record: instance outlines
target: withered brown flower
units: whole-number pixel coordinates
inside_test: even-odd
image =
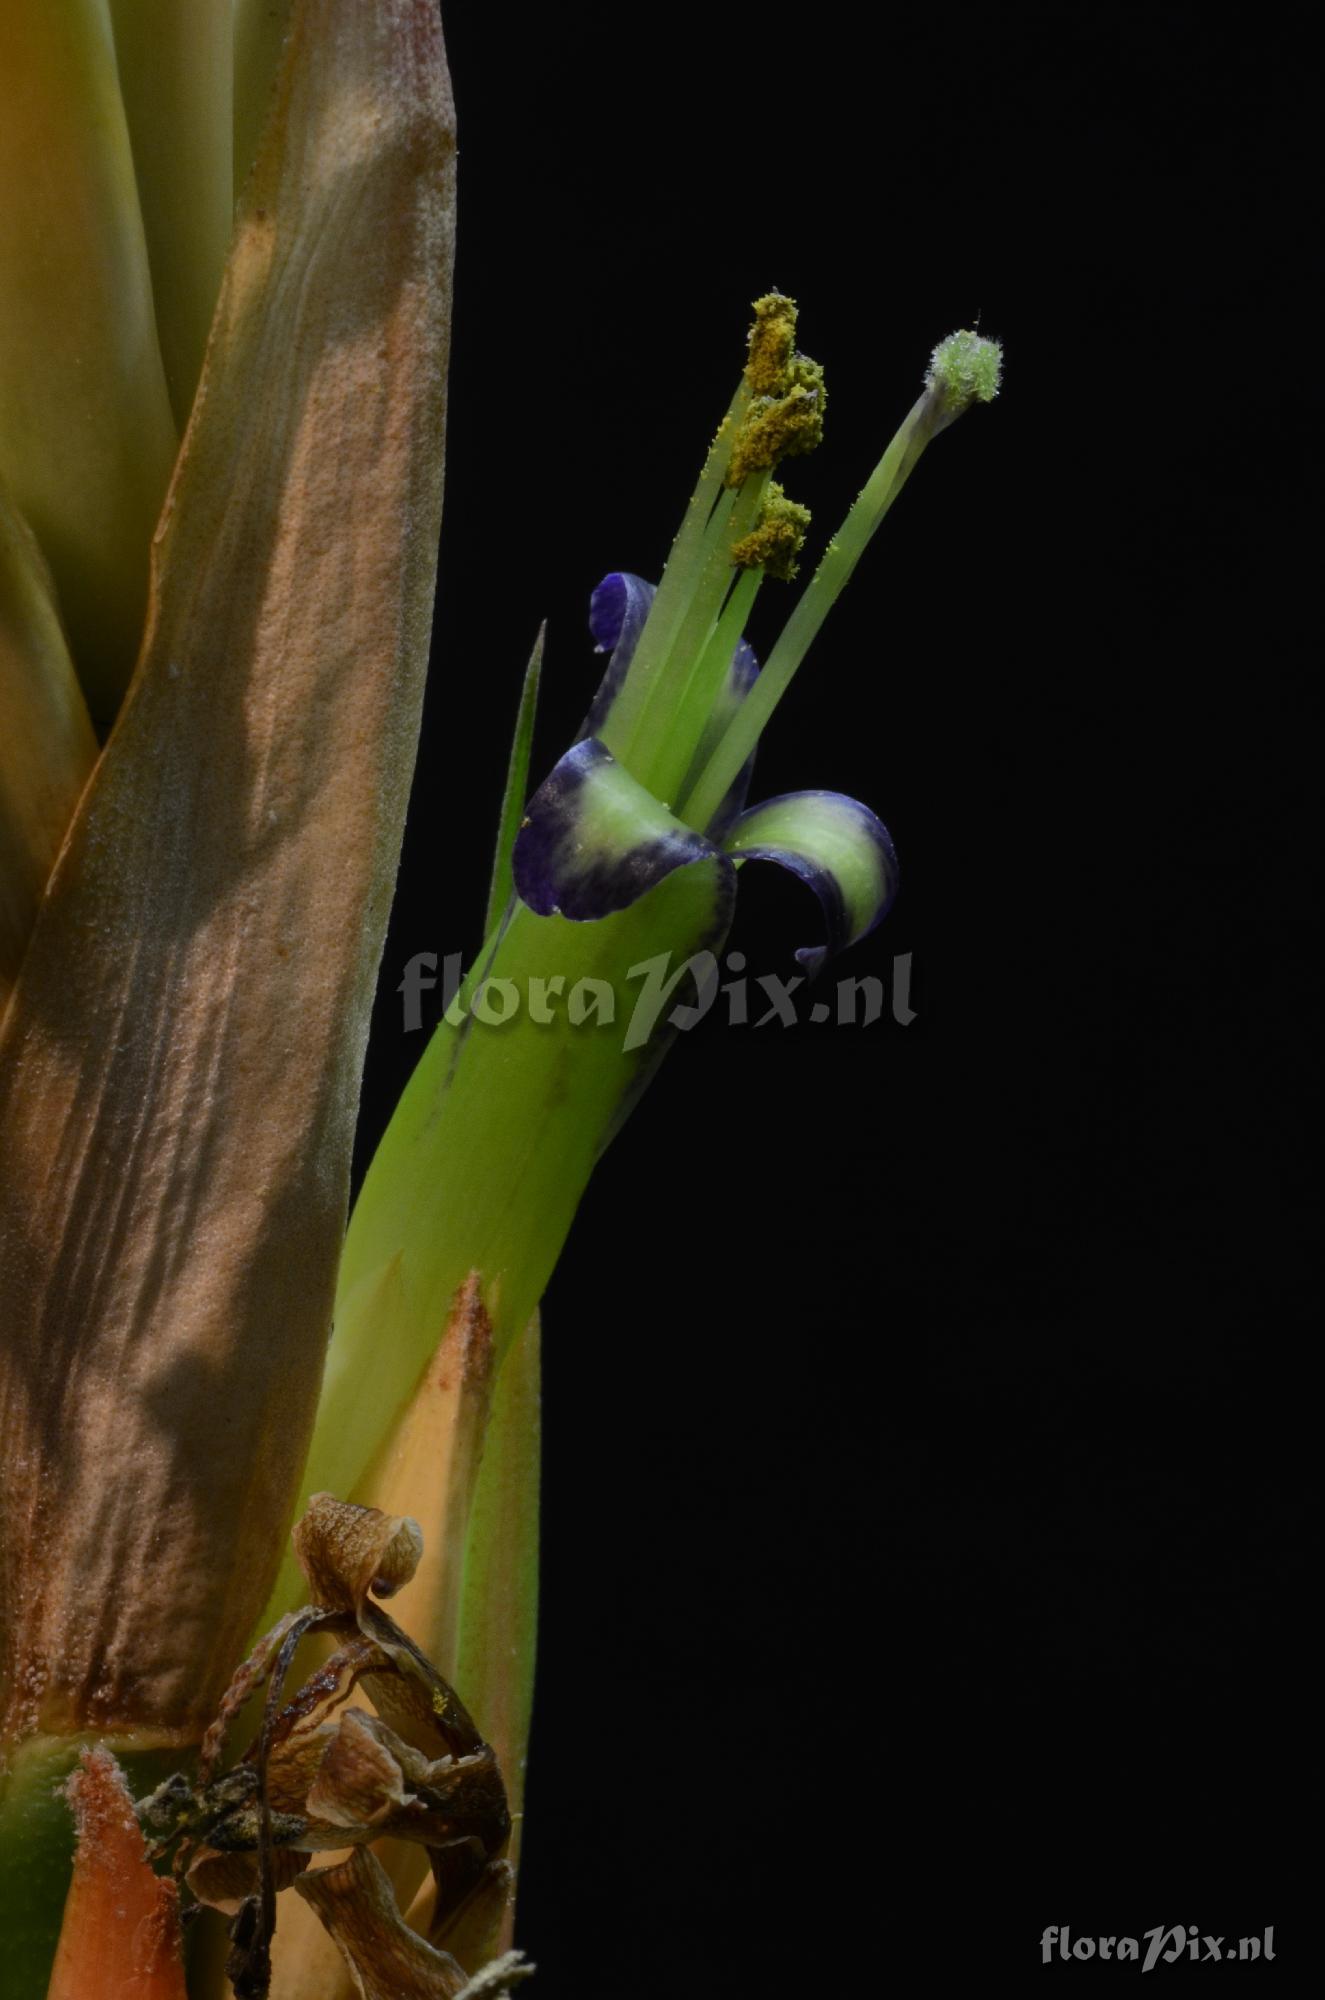
[[[228,1969],[238,1996],[266,1994],[279,1891],[294,1886],[335,1939],[361,1991],[370,1996],[456,1996],[469,1981],[460,1961],[443,1945],[510,1894],[510,1870],[502,1857],[511,1823],[498,1762],[453,1689],[380,1605],[412,1578],[423,1547],[417,1523],[319,1494],[293,1533],[312,1601],[280,1622],[238,1669],[203,1744],[198,1778],[171,1777],[138,1808],[159,1857],[173,1845],[175,1870],[196,1899],[227,1914],[233,1943]],[[386,1838],[425,1848],[436,1888],[430,1940],[418,1935],[401,1917],[387,1872],[368,1845]],[[241,1760],[221,1770],[228,1729],[264,1681],[268,1688],[260,1728]],[[284,1683],[301,1645],[318,1638],[336,1641],[287,1700]],[[349,1849],[349,1856],[323,1868],[309,1868],[313,1855]],[[507,1987],[528,1969],[510,1954],[501,1977]],[[355,1695],[368,1697],[372,1710],[351,1703]]]

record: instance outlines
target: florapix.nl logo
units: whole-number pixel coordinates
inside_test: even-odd
[[[665,952],[627,968],[625,991],[605,979],[583,976],[572,980],[554,973],[518,981],[502,977],[464,978],[462,955],[419,952],[407,959],[397,991],[402,998],[404,1032],[416,1032],[424,1026],[424,995],[434,995],[427,1012],[457,1028],[467,1019],[496,1030],[523,1016],[541,1027],[564,1023],[575,1029],[612,1028],[624,1020],[623,1049],[628,1052],[643,1047],[660,1022],[685,1033],[716,1010],[724,1024],[735,1028],[801,1025],[870,1026],[884,1018],[886,1002],[891,1021],[906,1027],[916,1018],[910,1003],[912,952],[893,958],[889,990],[879,976],[841,977],[829,988],[809,975],[748,974],[744,954],[734,950],[721,961],[707,950],[677,962]]]
[[[1138,1936],[1074,1937],[1068,1927],[1047,1926],[1041,1936],[1041,1963],[1057,1961],[1117,1960],[1138,1962],[1142,1972],[1150,1972],[1160,1964],[1177,1962],[1212,1963],[1275,1959],[1273,1925],[1260,1933],[1233,1939],[1220,1934],[1204,1933],[1198,1926],[1156,1926]]]

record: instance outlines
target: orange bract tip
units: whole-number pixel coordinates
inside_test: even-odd
[[[77,1826],[77,1851],[47,2000],[168,2000],[185,2000],[186,1990],[181,1949],[177,1891],[174,1884],[155,1875],[149,1863],[127,1786],[118,1765],[108,1752],[99,1748],[82,1752],[81,1767],[68,1782],[68,1795]]]

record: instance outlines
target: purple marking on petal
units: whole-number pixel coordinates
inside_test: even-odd
[[[733,708],[749,692],[760,671],[760,664],[748,641],[742,636],[734,651],[728,677],[728,691],[733,700]]]
[[[589,625],[596,652],[611,650],[612,655],[579,734],[578,741],[595,734],[601,728],[628,669],[657,587],[630,573],[614,572],[603,578],[590,597]]]
[[[628,597],[628,587],[625,574],[613,572],[604,577],[591,594],[589,613],[589,628],[598,652],[610,651],[615,647],[624,621]]]
[[[520,898],[539,915],[555,914],[559,907],[559,887],[555,865],[558,847],[567,825],[574,821],[577,796],[587,781],[589,769],[603,747],[591,737],[578,743],[561,758],[529,803],[512,852],[514,883]]]
[[[676,868],[701,860],[717,858],[716,851],[705,838],[675,821],[639,787],[638,796],[652,811],[640,819],[641,837],[607,846],[593,823],[594,787],[617,762],[597,738],[588,738],[569,750],[530,802],[513,853],[514,880],[521,898],[539,915],[559,914],[573,921],[593,921],[630,906]]]
[[[797,948],[795,957],[810,970],[812,976],[820,970],[828,958],[843,950],[850,941],[850,919],[839,885],[830,870],[782,847],[768,846],[753,846],[742,849],[738,858],[742,861],[767,861],[775,863],[810,887],[818,898],[825,922],[826,942],[823,946]]]
[[[884,887],[883,898],[861,929],[853,931],[851,913],[837,877],[828,866],[777,842],[741,846],[737,860],[761,860],[776,863],[814,890],[825,919],[826,941],[822,946],[796,948],[795,956],[813,979],[830,957],[873,932],[883,920],[894,903],[898,885],[898,861],[895,847],[887,828],[867,806],[845,795],[822,790],[778,795],[761,802],[727,829],[725,844],[729,849],[743,819],[752,819],[779,805],[811,797],[831,799],[838,810],[852,815],[879,854]]]

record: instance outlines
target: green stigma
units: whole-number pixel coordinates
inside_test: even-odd
[[[783,395],[790,386],[788,371],[793,354],[797,317],[796,302],[775,291],[754,301],[755,318],[750,330],[745,378],[753,396],[772,397]]]
[[[997,395],[1001,381],[1002,351],[999,342],[985,338],[970,330],[962,330],[952,334],[934,349],[926,379],[926,387],[941,396],[946,417],[954,417],[962,413],[975,401],[990,402]]]
[[[766,574],[785,581],[791,581],[797,573],[797,562],[811,519],[810,510],[787,497],[778,482],[770,482],[761,515],[754,529],[735,543],[730,554],[733,564],[741,568],[761,568]]]

